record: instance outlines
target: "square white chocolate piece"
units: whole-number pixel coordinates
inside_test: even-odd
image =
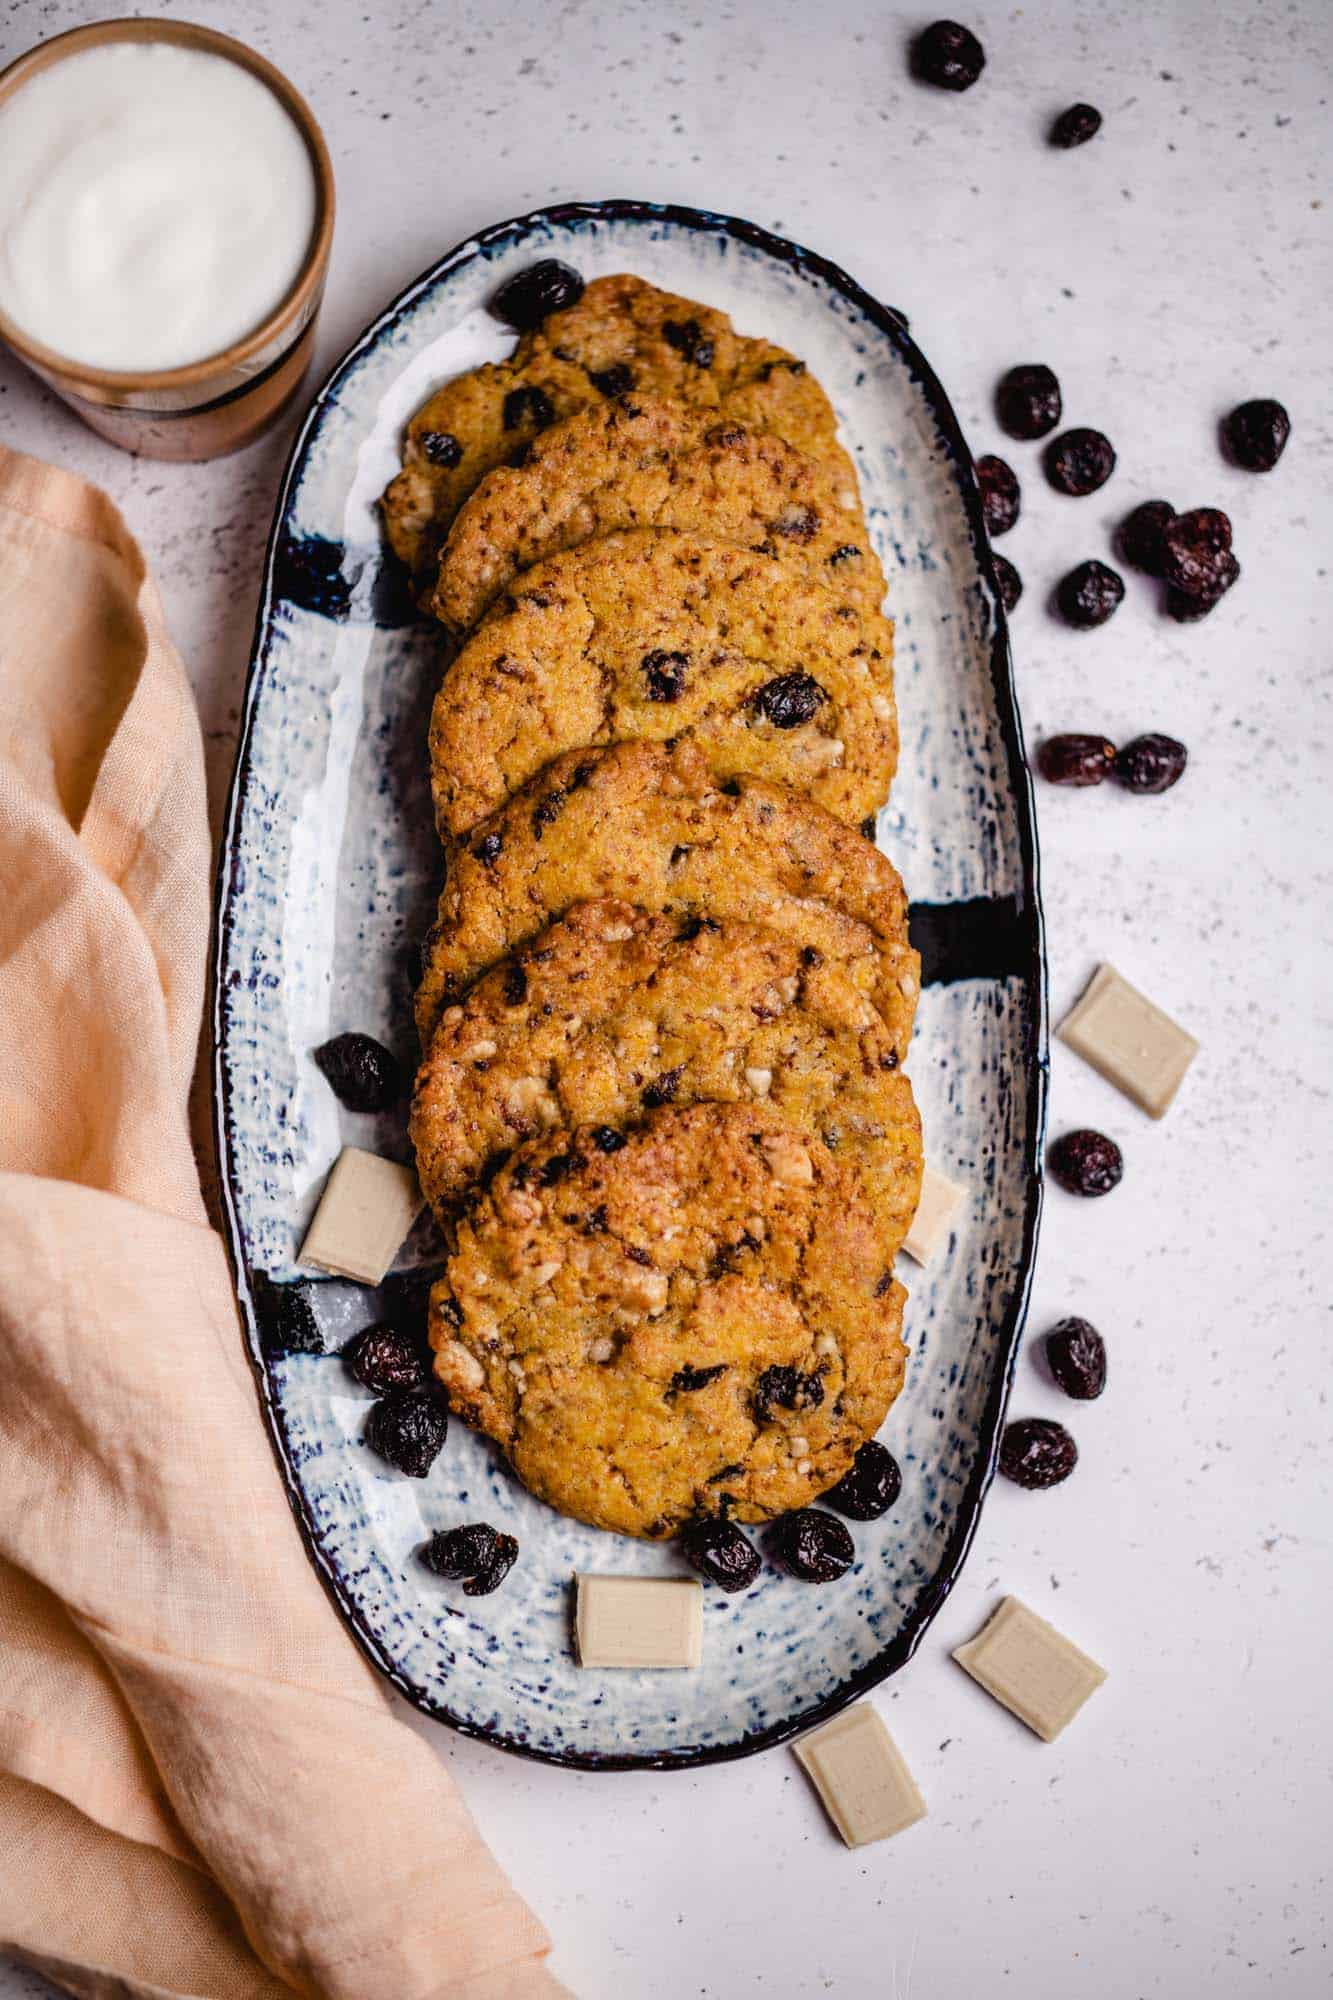
[[[1006,1597],[979,1635],[954,1651],[953,1657],[973,1679],[1046,1742],[1054,1741],[1106,1678],[1106,1671],[1058,1631],[1014,1597]]]
[[[1107,964],[1100,966],[1079,1001],[1058,1027],[1058,1037],[1155,1120],[1161,1118],[1168,1109],[1200,1044]]]
[[[576,1575],[575,1631],[579,1663],[583,1668],[682,1669],[699,1667],[702,1653],[702,1587],[695,1580],[580,1573]]]
[[[379,1285],[422,1207],[423,1199],[413,1169],[349,1146],[342,1151],[329,1176],[300,1251],[298,1261],[366,1284]]]
[[[862,1701],[794,1744],[795,1754],[810,1777],[830,1817],[847,1846],[856,1847],[895,1835],[925,1816],[927,1807],[908,1769],[876,1709]]]
[[[969,1190],[926,1166],[923,1173],[920,1197],[915,1216],[901,1247],[917,1264],[926,1265],[947,1237],[955,1214]]]

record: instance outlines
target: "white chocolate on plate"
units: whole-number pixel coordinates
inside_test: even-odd
[[[1169,1107],[1199,1046],[1197,1041],[1107,964],[1100,965],[1079,1001],[1059,1025],[1057,1036],[1155,1120],[1161,1118]]]
[[[584,1668],[698,1668],[702,1654],[702,1588],[695,1580],[580,1573],[576,1575],[575,1631],[579,1664]]]
[[[413,1169],[357,1148],[345,1147],[333,1167],[299,1253],[298,1261],[370,1285],[379,1285],[424,1203]]]
[[[1012,1596],[1005,1598],[977,1637],[955,1650],[952,1657],[996,1699],[1045,1741],[1053,1741],[1107,1678],[1105,1670],[1042,1618]]]
[[[926,1805],[902,1757],[876,1709],[862,1701],[794,1744],[794,1752],[813,1782],[832,1821],[848,1847],[856,1847],[895,1835],[926,1815]]]
[[[969,1190],[934,1171],[928,1164],[924,1169],[918,1208],[901,1248],[920,1265],[927,1264],[948,1235],[953,1217]]]

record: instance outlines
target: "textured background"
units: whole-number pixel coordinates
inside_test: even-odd
[[[1029,742],[1059,728],[1168,729],[1191,747],[1188,778],[1167,798],[1039,793],[1055,1016],[1106,957],[1198,1033],[1205,1048],[1166,1124],[1154,1127],[1059,1046],[1054,1052],[1053,1127],[1100,1123],[1125,1145],[1126,1182],[1101,1205],[1050,1194],[1031,1327],[1080,1310],[1103,1327],[1113,1360],[1106,1398],[1072,1416],[1083,1459],[1069,1486],[1045,1496],[996,1487],[965,1576],[913,1666],[878,1699],[930,1803],[930,1818],[896,1842],[851,1855],[836,1844],[788,1752],[695,1775],[589,1778],[534,1768],[432,1731],[496,1847],[557,1935],[557,1966],[583,2000],[935,1999],[984,1985],[1040,1999],[1325,1993],[1329,1985],[1328,1214],[1329,655],[1324,627],[1329,490],[1329,9],[1324,1],[1160,0],[1156,6],[1039,0],[967,10],[990,55],[983,82],[959,99],[911,85],[903,45],[928,13],[835,0],[477,6],[194,0],[182,10],[253,41],[295,78],[325,124],[340,182],[340,219],[318,371],[404,281],[475,226],[558,197],[635,194],[730,208],[817,246],[910,316],[977,449],[1002,449],[1025,480],[1025,517],[1002,545],[1027,580],[1013,635]],[[204,708],[216,807],[226,782],[263,548],[288,432],[210,468],[137,464],[92,438],[18,370],[0,362],[0,434],[99,479],[121,504],[154,565]],[[1245,576],[1223,608],[1194,628],[1165,622],[1140,578],[1103,631],[1071,635],[1046,613],[1048,587],[1140,497],[1228,507]],[[946,1658],[1006,1589],[1022,1595],[1108,1665],[1112,1679],[1064,1740],[1046,1747],[995,1708]],[[1006,446],[990,417],[989,390],[1006,365],[1040,357],[1061,375],[1068,419],[1105,428],[1121,455],[1114,481],[1083,503],[1045,489],[1032,447]],[[1216,416],[1256,393],[1288,402],[1296,436],[1276,474],[1253,479],[1219,461]],[[0,1],[0,63],[40,37],[112,9]],[[1104,133],[1072,155],[1043,147],[1048,118],[1077,97],[1100,105]],[[1019,1362],[1013,1412],[1071,1415],[1029,1353]],[[44,1989],[0,1968],[2,2000]]]

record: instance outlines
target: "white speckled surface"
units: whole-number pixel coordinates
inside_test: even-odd
[[[1103,1204],[1049,1197],[1032,1329],[1076,1309],[1100,1323],[1113,1354],[1107,1397],[1071,1416],[1083,1453],[1075,1480],[1049,1496],[995,1489],[965,1576],[918,1658],[881,1700],[931,1813],[898,1842],[852,1855],[839,1848],[788,1752],[688,1775],[591,1778],[531,1767],[430,1729],[499,1851],[558,1937],[557,1966],[582,2000],[798,1999],[931,2000],[982,1987],[1043,1999],[1321,1994],[1328,1988],[1328,1418],[1321,1339],[1327,1315],[1329,1003],[1317,937],[1329,895],[1327,587],[1329,210],[1327,89],[1333,18],[1322,0],[1267,7],[1226,0],[965,9],[991,55],[984,82],[959,99],[909,85],[901,45],[927,11],[848,4],[453,6],[212,0],[209,21],[254,41],[297,79],[325,123],[340,180],[341,216],[320,345],[322,369],[401,283],[476,225],[563,196],[632,192],[734,209],[816,246],[909,315],[978,449],[1004,449],[1025,481],[1026,516],[1002,545],[1028,582],[1013,630],[1029,741],[1059,728],[1168,729],[1190,743],[1192,770],[1170,798],[1039,793],[1055,1017],[1106,956],[1205,1044],[1168,1120],[1154,1126],[1056,1044],[1052,1124],[1103,1123],[1126,1147],[1126,1182]],[[134,464],[84,432],[24,376],[0,363],[0,435],[97,477],[121,503],[153,562],[200,692],[220,794],[284,436],[207,469]],[[1067,634],[1042,608],[1048,586],[1139,497],[1230,508],[1245,576],[1226,606],[1196,628],[1162,622],[1137,577],[1116,620],[1092,635]],[[1023,1596],[1111,1669],[1107,1686],[1056,1746],[1032,1740],[947,1660],[1005,1589]],[[988,413],[991,383],[1010,362],[1036,357],[1061,374],[1068,420],[1105,427],[1121,453],[1115,480],[1091,501],[1067,502],[1043,487],[1032,447],[1005,447]],[[1296,435],[1277,473],[1253,479],[1217,459],[1215,416],[1250,393],[1284,398]],[[0,2],[0,58],[106,8]],[[1065,156],[1040,144],[1049,115],[1078,96],[1100,104],[1108,123],[1091,147]],[[1020,1363],[1013,1412],[1071,1415],[1029,1354]],[[45,1989],[0,1970],[2,2000]]]

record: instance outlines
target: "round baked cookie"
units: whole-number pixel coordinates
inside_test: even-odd
[[[760,1106],[700,1105],[660,1110],[628,1135],[602,1127],[560,1128],[520,1149],[462,1220],[444,1277],[431,1292],[429,1323],[436,1372],[456,1413],[500,1443],[524,1484],[552,1506],[594,1525],[631,1535],[665,1537],[700,1512],[759,1520],[805,1505],[845,1475],[860,1444],[877,1431],[902,1384],[902,1292],[881,1254],[868,1198],[851,1169],[823,1144]]]
[[[453,633],[467,632],[519,573],[563,550],[622,529],[657,527],[699,532],[746,547],[799,550],[830,580],[842,601],[872,612],[879,610],[885,591],[884,575],[872,550],[851,474],[805,454],[774,435],[747,428],[728,416],[637,395],[581,411],[538,436],[521,461],[489,472],[458,512],[443,547],[430,607]]]
[[[444,1224],[515,1146],[557,1125],[626,1128],[660,1105],[705,1102],[767,1105],[793,1129],[817,1137],[851,1167],[868,1195],[883,1261],[891,1262],[910,1225],[920,1191],[920,1123],[909,1083],[877,1010],[819,951],[757,926],[655,916],[610,899],[578,906],[477,982],[460,1004],[445,1008],[416,1081],[410,1124],[421,1188]]]
[[[462,835],[567,749],[634,739],[692,741],[720,777],[751,774],[786,783],[855,826],[875,812],[887,795],[898,755],[890,622],[880,613],[857,614],[802,557],[779,556],[670,530],[637,530],[582,544],[526,571],[477,627],[447,671],[434,703],[429,744],[437,822],[444,838]]]
[[[772,431],[811,456],[829,458],[850,473],[850,462],[836,440],[836,418],[823,388],[802,362],[768,341],[738,335],[726,315],[623,273],[592,280],[575,306],[550,315],[537,329],[523,335],[507,362],[484,365],[443,384],[409,420],[403,446],[403,467],[381,501],[388,539],[398,557],[433,584],[435,559],[456,511],[482,478],[545,428],[589,404],[633,390],[727,413],[752,427]]]
[[[919,988],[919,958],[908,941],[906,900],[898,873],[871,842],[806,798],[761,779],[741,778],[719,785],[696,750],[632,742],[601,750],[571,751],[554,762],[452,850],[435,923],[427,939],[415,1013],[424,1049],[442,1008],[460,997],[475,978],[576,903],[613,895],[650,912],[762,924],[837,963],[878,1008],[901,1060],[907,1051]]]

